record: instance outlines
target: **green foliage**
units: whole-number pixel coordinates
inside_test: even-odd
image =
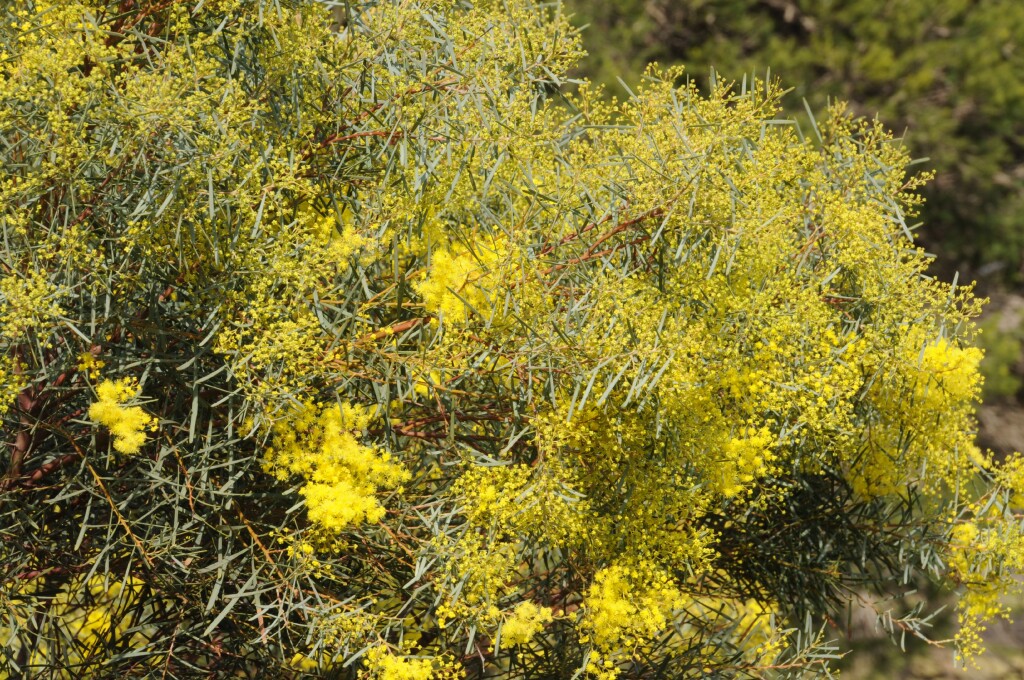
[[[700,93],[675,71],[650,70],[633,99],[612,103],[584,83],[571,96],[560,89],[580,56],[576,33],[563,16],[525,0],[462,5],[431,0],[354,4],[335,14],[303,0],[37,1],[3,9],[0,79],[0,414],[3,418],[0,660],[8,677],[119,677],[576,678],[794,677],[827,672],[832,649],[821,631],[855,589],[897,596],[923,579],[962,590],[960,650],[970,655],[1024,562],[1020,522],[1024,461],[995,465],[972,444],[980,352],[970,346],[979,300],[923,274],[929,262],[907,228],[923,178],[906,175],[907,155],[882,128],[834,108],[815,129],[816,146],[777,116],[782,92],[772,83]],[[898,620],[881,612],[893,635],[922,634],[929,616],[923,603]]]
[[[981,333],[979,342],[986,354],[980,365],[980,369],[984,378],[983,396],[986,403],[1001,400],[1013,399],[1022,388],[1022,381],[1014,370],[1020,358],[1024,331],[1019,325],[1006,328],[1005,313],[989,315],[980,325]]]
[[[1024,69],[1024,4],[1013,0],[941,0],[934,2],[874,0],[669,0],[604,2],[600,0],[571,0],[566,4],[592,25],[583,42],[594,53],[585,70],[604,83],[637,75],[648,61],[682,62],[702,80],[712,67],[725,76],[738,79],[745,73],[774,73],[794,88],[785,101],[788,112],[802,113],[804,99],[816,110],[834,98],[849,101],[862,114],[879,117],[890,127],[904,134],[914,157],[927,157],[938,178],[925,193],[929,201],[924,213],[925,235],[947,265],[1001,263],[1009,279],[1019,281],[1024,245],[1024,81],[1018,76]]]

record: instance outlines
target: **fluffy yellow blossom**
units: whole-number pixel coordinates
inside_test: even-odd
[[[928,489],[937,489],[944,482],[952,486],[969,477],[977,467],[985,463],[973,440],[973,409],[980,393],[981,378],[977,368],[983,354],[977,348],[960,346],[946,338],[932,336],[923,328],[915,327],[891,340],[873,337],[872,342],[886,347],[883,355],[879,348],[861,360],[872,377],[867,394],[876,412],[872,427],[863,432],[864,448],[851,470],[853,487],[861,494],[873,497],[896,494],[909,485],[922,483]],[[929,471],[929,479],[919,479],[923,470]]]
[[[453,680],[461,675],[454,661],[446,658],[421,658],[395,655],[386,646],[377,646],[370,649],[366,654],[365,670],[360,671],[359,677],[368,680]]]
[[[486,320],[492,315],[498,268],[508,256],[508,248],[504,241],[497,240],[489,245],[481,245],[472,250],[461,247],[446,248],[440,247],[431,252],[431,265],[421,281],[416,282],[415,288],[422,297],[427,310],[454,324],[463,323],[472,313]]]
[[[1001,487],[1005,489],[1008,497],[1007,501],[1010,507],[1018,511],[1024,509],[1024,457],[1019,452],[1010,455],[996,468],[994,474]],[[989,464],[984,467],[991,467]]]
[[[951,534],[950,546],[952,550],[949,559],[950,567],[954,569],[961,580],[969,577],[972,559],[977,548],[976,543],[979,537],[979,527],[974,521],[966,521],[955,526]]]
[[[1003,597],[1009,593],[1019,593],[1024,589],[1016,576],[1024,566],[1024,534],[1018,525],[1011,526],[978,518],[958,523],[951,531],[949,566],[963,590],[957,605],[957,616],[959,627],[957,633],[958,657],[965,661],[983,652],[982,635],[992,620],[998,618],[1009,618],[1010,610]]]
[[[940,338],[927,342],[916,352],[912,344],[908,349],[911,367],[910,376],[914,383],[913,406],[925,410],[936,411],[973,402],[980,398],[981,378],[978,368],[983,356],[982,351],[975,347],[960,347],[945,338]],[[921,333],[913,333],[911,337],[920,338]]]
[[[719,482],[721,491],[726,497],[736,496],[743,488],[750,488],[751,483],[769,472],[771,462],[775,457],[771,450],[774,437],[767,427],[763,427],[758,431],[745,436],[731,438],[724,447],[724,458],[719,469]]]
[[[638,568],[615,565],[598,572],[584,600],[585,612],[584,624],[597,648],[605,651],[631,647],[651,641],[669,626],[675,611],[682,607],[686,599],[666,574],[645,566]]]
[[[148,414],[139,406],[122,405],[139,396],[140,388],[132,379],[122,379],[117,381],[105,380],[96,387],[97,400],[89,407],[89,418],[109,429],[114,438],[114,448],[124,454],[137,454],[146,441],[144,430],[153,426],[157,420]]]
[[[77,366],[78,370],[87,374],[89,378],[94,380],[98,378],[102,369],[105,365],[104,361],[97,359],[95,355],[91,352],[85,352],[80,354]]]
[[[367,653],[367,670],[371,673],[367,676],[381,680],[432,680],[434,676],[431,660],[427,659],[405,658],[394,656],[384,648],[376,648]]]
[[[296,670],[305,671],[316,671],[319,667],[317,660],[300,652],[298,652],[292,656],[289,662],[289,665]]]
[[[543,630],[546,624],[552,621],[553,617],[551,609],[525,600],[519,604],[505,620],[501,629],[501,641],[504,646],[527,644],[539,633]]]
[[[356,436],[366,427],[372,417],[369,409],[347,403],[319,406],[308,401],[274,424],[272,446],[265,451],[264,467],[283,481],[296,474],[305,480],[301,493],[305,497],[310,520],[328,530],[337,531],[366,522],[378,522],[384,515],[384,509],[376,496],[379,491],[396,489],[409,479],[409,473],[389,454],[360,443]]]

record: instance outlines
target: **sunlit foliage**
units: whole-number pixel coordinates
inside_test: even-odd
[[[924,178],[906,175],[907,155],[882,128],[834,109],[804,133],[777,119],[780,89],[765,83],[701,94],[675,71],[650,70],[630,100],[613,104],[588,85],[563,81],[581,56],[577,34],[561,14],[525,1],[359,3],[336,12],[299,0],[208,0],[204,2],[63,1],[9,4],[2,19],[0,334],[4,430],[0,652],[8,676],[479,678],[665,678],[823,674],[832,655],[823,624],[856,588],[896,596],[926,579],[964,590],[962,652],[977,652],[977,636],[1024,559],[1024,538],[1012,517],[1024,490],[1019,460],[998,467],[972,444],[980,352],[970,345],[979,304],[969,290],[932,280],[906,226]],[[923,610],[883,618],[895,633],[925,634]]]
[[[924,189],[929,201],[923,212],[923,235],[948,272],[958,265],[988,265],[979,271],[995,279],[1019,284],[1024,274],[1024,82],[1018,75],[1024,67],[1024,5],[1016,0],[932,0],[928,2],[877,0],[566,0],[579,23],[591,23],[587,72],[618,89],[617,76],[630,83],[630,74],[640,74],[648,60],[685,64],[702,84],[712,67],[734,79],[752,71],[763,75],[769,69],[792,89],[785,102],[788,115],[804,115],[804,99],[815,109],[837,98],[847,100],[863,115],[877,116],[906,139],[913,155],[937,173],[936,180]]]

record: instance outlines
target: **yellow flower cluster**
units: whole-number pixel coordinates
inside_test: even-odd
[[[467,468],[452,488],[452,492],[459,500],[466,519],[466,531],[456,540],[438,540],[434,547],[444,561],[444,579],[438,583],[445,599],[435,612],[441,627],[447,627],[450,621],[462,622],[469,621],[487,628],[496,627],[502,620],[500,602],[516,590],[515,584],[524,578],[521,566],[524,561],[549,546],[576,547],[587,535],[588,502],[564,484],[564,475],[552,474],[552,467],[535,468],[525,465],[494,465]],[[533,603],[524,600],[515,611],[521,618],[537,608]],[[538,622],[548,622],[543,612],[535,612]],[[522,626],[532,625],[523,617]],[[513,622],[513,631],[520,624]]]
[[[35,272],[26,278],[11,274],[0,279],[0,335],[9,338],[18,337],[31,328],[38,334],[45,334],[57,318],[66,313],[58,302],[62,292],[40,272]]]
[[[433,680],[434,676],[432,663],[430,659],[407,658],[392,655],[386,648],[378,647],[367,652],[367,669],[369,673],[365,676],[382,680]]]
[[[318,670],[320,664],[316,659],[299,652],[294,654],[289,661],[289,665],[296,670],[314,672]]]
[[[584,601],[586,611],[584,624],[595,646],[601,650],[611,651],[621,648],[629,649],[651,640],[668,627],[676,611],[682,607],[687,599],[675,588],[671,577],[643,564],[639,568],[615,565],[598,571]]]
[[[1000,487],[1004,489],[1007,495],[1007,504],[1013,510],[1017,511],[1024,510],[1024,456],[1019,453],[1010,454],[999,466],[992,471]],[[994,467],[989,464],[983,466],[989,468]]]
[[[360,443],[356,436],[370,423],[374,410],[348,403],[320,405],[308,401],[274,424],[272,428],[273,440],[264,457],[264,468],[283,481],[297,475],[306,479],[301,491],[306,500],[309,519],[326,530],[336,532],[361,523],[380,521],[385,512],[376,495],[381,491],[399,489],[411,476],[390,454]]]
[[[553,618],[551,609],[528,601],[524,601],[517,605],[510,615],[505,619],[501,629],[501,644],[506,646],[527,644],[544,629],[545,625],[551,622]]]
[[[136,382],[127,378],[116,381],[105,380],[96,387],[97,400],[89,408],[89,418],[109,429],[114,438],[113,447],[122,454],[137,454],[146,441],[145,429],[155,427],[156,419],[148,414],[140,406],[124,406],[125,403],[139,396],[140,389]]]
[[[1005,595],[1018,594],[1024,589],[1017,576],[1024,567],[1024,535],[1019,526],[1008,526],[1004,523],[979,518],[961,522],[954,527],[950,534],[949,566],[963,590],[957,605],[958,630],[956,636],[959,659],[965,660],[984,652],[982,636],[990,621],[999,617],[1009,619],[1010,611]]]
[[[558,470],[556,464],[538,470],[522,464],[468,468],[459,478],[452,490],[453,494],[462,499],[464,512],[471,526],[493,532],[496,537],[504,539],[520,537],[531,534],[542,534],[555,544],[572,545],[583,531],[588,502],[565,485],[567,472]]]
[[[878,351],[860,359],[865,371],[875,374],[868,393],[878,415],[872,427],[864,432],[864,451],[858,463],[851,468],[851,481],[858,492],[867,496],[879,496],[898,493],[909,484],[921,484],[925,489],[935,490],[945,483],[953,487],[967,479],[983,460],[971,435],[974,429],[973,407],[980,395],[981,378],[978,368],[983,353],[977,348],[960,346],[943,337],[930,337],[923,329],[914,328],[889,343],[889,360],[880,360]],[[919,479],[922,470],[929,470],[928,479]]]
[[[394,655],[386,646],[375,646],[366,653],[366,661],[364,669],[359,672],[360,679],[373,680],[454,680],[458,677],[463,677],[454,661],[448,658],[421,658]]]
[[[473,314],[486,320],[492,316],[493,298],[500,263],[506,262],[509,254],[507,243],[496,239],[490,246],[479,245],[473,251],[463,247],[437,248],[431,253],[430,269],[423,273],[423,278],[415,284],[415,288],[422,298],[426,309],[453,324],[463,323]]]
[[[0,359],[0,417],[6,414],[10,407],[25,384],[25,379],[23,374],[19,375],[18,363],[11,357],[3,355]]]
[[[959,347],[945,338],[939,338],[934,341],[926,343],[921,350],[917,368],[918,378],[915,382],[914,401],[925,408],[941,409],[952,403],[970,402],[979,398],[981,380],[978,368],[983,355],[982,350],[975,347]]]
[[[583,628],[587,633],[584,639],[593,645],[587,668],[590,677],[599,680],[615,680],[624,665],[646,646],[662,642],[674,653],[687,651],[700,642],[709,627],[716,630],[727,646],[706,652],[702,660],[708,666],[714,663],[735,663],[740,659],[749,664],[769,663],[788,645],[788,633],[776,626],[775,618],[776,608],[754,600],[742,600],[710,594],[691,594],[700,590],[699,579],[694,578],[681,587],[666,574],[653,571],[648,564],[634,568],[617,565],[598,572],[584,602]],[[719,577],[729,578],[727,574],[718,573]]]
[[[459,625],[469,622],[482,627],[493,628],[500,621],[501,613],[498,602],[510,592],[512,583],[515,579],[518,564],[517,545],[509,542],[490,543],[476,533],[466,533],[457,544],[441,543],[435,548],[447,561],[438,588],[444,595],[444,600],[437,608],[435,614],[439,627],[445,629],[453,622]]]
[[[50,341],[48,337],[58,318],[66,313],[59,303],[63,293],[61,289],[55,285],[41,271],[33,271],[24,276],[15,273],[0,278],[0,347],[11,346],[25,341],[24,335],[31,330],[35,337],[48,346]],[[14,352],[4,351],[0,356],[0,418],[4,415],[25,383],[24,371]]]
[[[744,489],[749,489],[752,483],[769,472],[770,465],[775,456],[771,450],[775,437],[766,426],[746,436],[729,439],[724,448],[724,460],[719,469],[719,483],[722,494],[728,497],[735,496]]]
[[[102,369],[105,365],[104,361],[97,359],[95,355],[91,352],[83,352],[79,357],[77,368],[80,372],[87,374],[90,379],[94,380],[98,378]]]

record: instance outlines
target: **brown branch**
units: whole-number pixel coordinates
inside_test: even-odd
[[[10,465],[4,479],[0,483],[0,490],[6,490],[12,485],[14,480],[21,476],[24,464],[29,454],[32,444],[33,419],[37,415],[40,404],[38,391],[29,384],[18,392],[17,401],[19,413],[19,423],[21,427],[15,437],[14,442],[10,446]],[[16,359],[22,352],[22,348],[16,348],[14,352],[16,373],[21,373],[21,362]]]
[[[450,79],[438,83],[412,87],[390,99],[379,103],[363,112],[353,121],[345,125],[343,129],[349,129],[364,121],[386,105],[394,103],[404,97],[438,89],[442,89],[458,83],[458,79]],[[341,141],[370,136],[391,136],[397,134],[404,134],[396,130],[392,132],[376,131],[353,133],[346,135],[337,133],[322,140],[313,147],[307,150],[301,157],[301,161],[306,161],[319,151]],[[442,138],[430,138],[436,141],[446,141]],[[435,70],[435,74],[440,71],[440,66]]]
[[[557,248],[580,238],[585,234],[595,229],[599,226],[611,220],[611,214],[600,220],[590,223],[579,231],[568,235],[556,242],[548,245],[541,249],[538,255],[543,256],[552,252]]]
[[[394,144],[397,140],[405,137],[405,132],[400,130],[387,131],[383,130],[371,130],[342,135],[333,135],[320,142],[319,147],[321,149],[340,142],[369,137],[386,137],[389,144]],[[447,141],[448,138],[441,136],[432,136],[427,138],[431,141],[435,141],[440,142]]]
[[[415,327],[432,318],[431,316],[426,316],[403,321],[365,335],[356,340],[356,344],[375,341],[400,333]]]
[[[600,258],[614,253],[621,248],[636,245],[647,240],[649,237],[645,235],[637,238],[627,243],[614,246],[605,250],[594,252],[590,249],[583,255],[555,265],[544,271],[544,274],[549,274],[564,269],[573,265]]]
[[[27,487],[34,486],[45,477],[53,472],[63,468],[83,458],[82,454],[77,453],[67,454],[41,466],[20,482],[20,486]]]
[[[91,464],[87,464],[88,469],[107,500],[119,523],[131,539],[149,567],[153,568],[154,564],[146,552],[143,545],[135,535],[114,502],[101,478]]]

